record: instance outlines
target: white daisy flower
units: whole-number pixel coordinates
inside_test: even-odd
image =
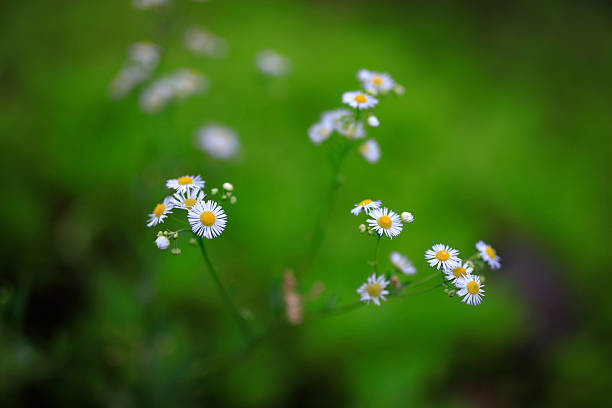
[[[184,36],[184,46],[190,51],[196,54],[209,56],[215,58],[221,58],[225,56],[229,48],[227,41],[214,35],[210,32],[204,29],[194,28],[190,28],[185,31]]]
[[[410,223],[414,221],[414,216],[409,212],[402,212],[400,215],[401,218],[403,222],[408,223]]]
[[[214,201],[209,200],[207,201],[202,201],[194,205],[191,210],[188,211],[188,220],[194,233],[201,237],[212,239],[220,235],[226,227],[227,219],[226,215],[222,207]]]
[[[459,290],[457,293],[458,296],[463,297],[462,302],[463,302],[469,305],[475,306],[480,304],[484,296],[484,291],[481,287],[485,286],[481,284],[479,276],[475,275],[468,274],[459,278],[458,278],[455,284]]]
[[[209,124],[197,130],[197,135],[200,148],[215,158],[224,159],[229,159],[236,155],[240,147],[240,142],[235,131],[228,127],[221,125],[213,124]]]
[[[361,301],[368,303],[372,301],[378,306],[380,306],[380,299],[387,301],[386,300],[385,295],[388,295],[389,293],[385,288],[389,283],[389,281],[385,281],[383,274],[377,278],[375,273],[370,277],[368,277],[367,282],[357,289],[357,293],[361,295]]]
[[[460,259],[458,264],[454,265],[450,268],[444,269],[445,278],[452,281],[454,285],[459,277],[466,277],[464,276],[469,275],[473,272],[473,268],[469,262],[465,262],[462,266]]]
[[[174,89],[171,78],[167,77],[163,77],[156,80],[142,92],[139,99],[139,103],[142,110],[147,113],[153,114],[157,113],[166,107],[172,100],[174,96]]]
[[[358,73],[358,78],[361,82],[363,87],[366,91],[375,95],[381,93],[386,93],[390,91],[394,88],[395,84],[394,80],[386,73],[373,72],[366,70],[360,70]]]
[[[128,51],[130,60],[152,70],[156,67],[159,61],[160,57],[161,51],[159,46],[153,43],[145,41],[137,42],[131,45]]]
[[[403,227],[399,215],[385,207],[386,208],[377,208],[370,211],[368,215],[372,218],[367,220],[368,223],[372,229],[382,236],[384,234],[391,238],[400,234]]]
[[[458,257],[459,251],[452,248],[448,246],[441,244],[436,244],[431,249],[426,251],[425,256],[427,261],[431,267],[435,267],[439,270],[442,266],[443,269],[449,269],[460,263],[460,258]]]
[[[336,130],[341,134],[349,139],[360,139],[366,137],[366,132],[364,124],[361,121],[357,122],[351,117],[344,117],[336,126]]]
[[[355,215],[359,215],[360,214],[362,210],[364,210],[366,215],[373,209],[376,209],[380,207],[382,203],[380,200],[374,201],[370,199],[366,199],[354,205],[354,208],[350,210],[351,213]]]
[[[411,275],[417,273],[416,269],[410,260],[405,256],[398,252],[391,252],[390,255],[390,260],[394,267],[399,271],[407,275]]]
[[[174,189],[180,193],[184,193],[190,190],[198,190],[203,188],[205,184],[200,175],[192,176],[187,175],[175,179],[171,179],[166,182],[166,187]]]
[[[349,92],[345,92],[342,96],[342,102],[352,107],[360,110],[364,109],[368,109],[374,107],[378,103],[377,99],[370,95],[361,91],[351,91]]]
[[[265,75],[276,77],[282,76],[288,74],[291,69],[291,61],[286,57],[281,55],[273,50],[262,50],[256,56],[256,64],[259,70]]]
[[[478,241],[476,244],[476,247],[482,259],[486,261],[489,265],[491,269],[499,269],[501,266],[500,262],[501,258],[497,254],[495,250],[490,246],[482,241]]]
[[[329,137],[334,130],[334,126],[333,122],[327,121],[322,121],[312,125],[309,129],[308,134],[310,139],[315,145],[319,145]]]
[[[206,195],[203,190],[197,189],[192,190],[187,190],[186,192],[180,193],[178,192],[174,194],[173,199],[173,204],[174,208],[178,208],[186,210],[190,210],[194,205],[203,200]]]
[[[379,161],[381,156],[381,152],[380,147],[377,141],[373,139],[369,139],[358,148],[360,154],[370,163],[375,163]]]
[[[161,250],[165,250],[170,246],[170,242],[168,238],[165,236],[159,236],[155,241],[156,246]]]
[[[150,217],[147,222],[147,226],[150,227],[154,226],[160,223],[163,223],[168,214],[172,213],[173,206],[172,201],[172,197],[168,196],[163,201],[163,202],[156,205],[153,211],[149,216]]]
[[[180,99],[184,99],[194,94],[204,92],[208,86],[208,80],[204,75],[191,69],[183,68],[175,72],[172,77],[172,83],[174,96]]]

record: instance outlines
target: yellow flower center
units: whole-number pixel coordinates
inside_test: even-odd
[[[479,285],[474,281],[470,281],[467,285],[467,289],[470,294],[474,295],[478,293],[479,291]]]
[[[193,179],[191,177],[185,176],[186,177],[181,177],[178,179],[178,183],[181,185],[188,185],[193,183]]]
[[[158,218],[162,215],[166,207],[164,204],[157,204],[154,210],[153,209],[153,214]]]
[[[364,154],[369,152],[370,148],[369,144],[365,143],[359,147],[359,151]]]
[[[436,255],[436,258],[441,261],[446,261],[450,258],[450,254],[445,250],[441,250],[443,251],[438,251]]]
[[[200,216],[200,220],[202,224],[208,227],[212,226],[215,222],[216,218],[214,214],[213,213],[209,211],[204,211]]]
[[[367,99],[365,95],[360,93],[361,94],[357,94],[354,98],[355,102],[360,103],[364,103],[368,100]]]
[[[381,293],[382,292],[382,288],[380,284],[378,283],[374,283],[368,286],[367,285],[366,290],[369,296],[372,298],[378,297]]]
[[[389,216],[384,215],[379,218],[378,218],[377,222],[379,226],[385,229],[389,229],[391,227],[392,223],[392,222]]]
[[[463,267],[459,266],[460,267],[454,268],[452,272],[455,277],[458,278],[466,275],[466,271]]]
[[[193,207],[196,203],[197,202],[196,199],[192,198],[187,198],[187,199],[183,201],[183,205],[188,208],[189,208]]]
[[[373,202],[372,201],[371,199],[366,199],[362,201],[359,204],[359,206],[364,206],[369,204]]]
[[[372,79],[372,83],[375,85],[380,86],[382,83],[382,78],[380,76],[376,76]]]
[[[491,259],[495,259],[496,255],[496,253],[494,249],[490,247],[487,247],[485,251],[487,254]]]

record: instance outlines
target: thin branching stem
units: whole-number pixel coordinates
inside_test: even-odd
[[[240,315],[229,294],[220,280],[215,268],[212,263],[206,251],[202,237],[198,237],[197,240],[198,244],[205,262],[212,277],[215,282],[217,287],[226,306],[234,318],[248,344],[250,344],[252,337],[250,330],[244,319]]]

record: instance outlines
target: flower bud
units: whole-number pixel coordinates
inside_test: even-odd
[[[449,289],[447,293],[449,297],[454,297],[456,294],[456,290],[454,289]]]
[[[180,248],[172,248],[170,252],[171,252],[172,255],[180,255],[182,251],[181,250]]]
[[[393,275],[390,279],[390,284],[395,287],[398,288],[402,285],[401,284],[398,276],[397,275]]]
[[[414,216],[409,212],[402,212],[400,216],[403,222],[408,223],[410,223],[414,221]]]
[[[480,279],[480,283],[483,284],[485,283],[486,279],[484,275],[480,275],[479,277]]]
[[[466,263],[468,267],[474,268],[475,266],[474,262],[471,260],[467,260]]]
[[[221,197],[222,201],[223,200],[227,199],[227,195],[225,194],[224,193]]]
[[[156,246],[161,250],[165,250],[170,246],[170,242],[166,236],[160,235],[155,241]]]
[[[232,184],[228,182],[225,182],[222,186],[224,190],[230,192],[234,190],[234,188]]]
[[[219,191],[219,189],[217,188],[212,188],[211,191],[211,195],[216,195]]]
[[[237,200],[238,199],[234,196],[233,195],[230,199],[230,203],[233,205],[234,204],[236,204]]]
[[[376,232],[374,230],[370,229],[368,229],[368,234],[372,236],[376,234]]]
[[[368,116],[367,122],[370,127],[378,127],[379,125],[379,121],[377,117],[373,115],[369,117]]]
[[[359,232],[363,234],[364,233],[366,232],[366,225],[364,224],[360,224],[358,228],[359,228]]]
[[[397,84],[394,88],[394,92],[398,95],[404,95],[405,93],[405,88],[401,85]]]
[[[196,246],[197,242],[195,238],[191,237],[193,238],[190,238],[189,243],[190,245],[195,246]]]

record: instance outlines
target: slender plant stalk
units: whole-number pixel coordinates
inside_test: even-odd
[[[201,251],[202,255],[212,277],[215,282],[220,293],[228,309],[233,316],[242,333],[247,341],[248,344],[250,344],[252,337],[249,327],[239,313],[225,288],[221,282],[215,269],[205,249],[204,243],[202,237],[197,237],[197,241]]]
[[[381,237],[383,236],[379,235],[378,235],[375,247],[374,264],[374,270],[377,274],[378,272],[378,258],[380,245]]]

